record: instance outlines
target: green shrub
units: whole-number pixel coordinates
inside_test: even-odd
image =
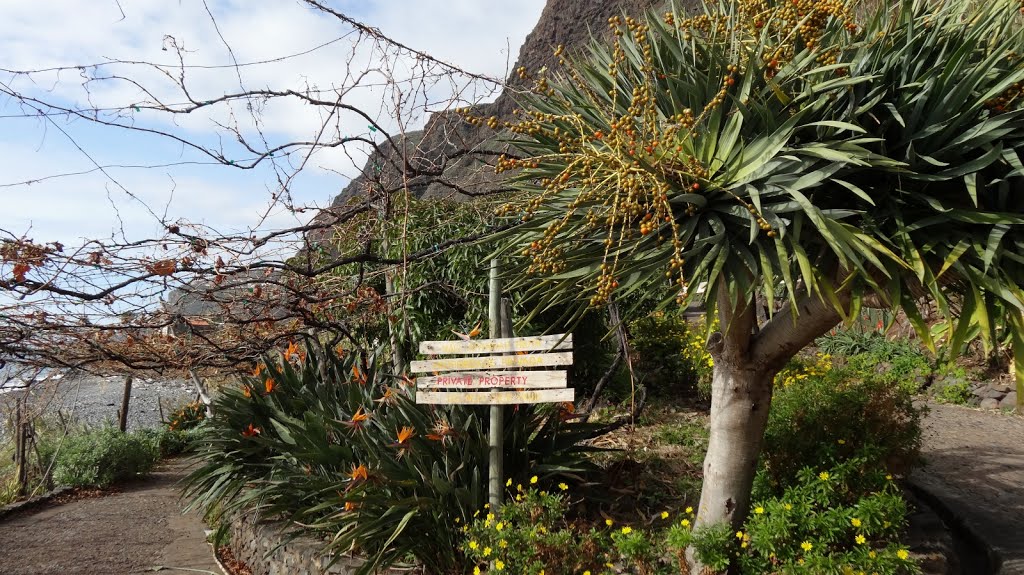
[[[478,573],[492,562],[496,570],[511,574],[564,573],[581,573],[588,569],[597,574],[612,558],[611,542],[607,534],[591,529],[578,528],[565,519],[567,505],[563,493],[553,494],[529,489],[506,504],[495,514],[486,509],[466,528],[465,538],[461,545],[463,551],[475,567],[473,572]]]
[[[778,494],[793,483],[801,469],[829,466],[853,457],[870,455],[876,459],[879,466],[897,474],[906,472],[918,459],[920,443],[920,410],[914,407],[912,391],[908,386],[893,385],[873,371],[861,371],[848,366],[825,371],[813,367],[804,378],[795,378],[787,385],[777,386],[764,439],[762,454],[762,469],[756,486],[760,494]]]
[[[967,405],[973,397],[969,383],[963,380],[959,380],[952,383],[942,385],[934,395],[935,400],[942,403],[961,405]]]
[[[295,362],[270,360],[259,378],[247,378],[240,389],[225,389],[216,402],[215,415],[205,423],[204,444],[197,455],[202,464],[189,478],[185,493],[208,512],[225,513],[248,507],[296,521],[327,536],[330,550],[342,555],[355,548],[370,558],[366,571],[414,556],[429,572],[446,573],[462,569],[465,559],[458,550],[461,528],[486,501],[487,433],[481,419],[486,417],[487,407],[417,405],[406,381],[381,372],[373,358],[350,352],[341,357],[314,344],[312,352]],[[578,444],[602,432],[607,426],[564,421],[558,404],[510,407],[506,412],[506,475],[518,481],[532,468],[545,484],[596,469]]]
[[[840,356],[851,356],[880,350],[887,340],[882,333],[875,331],[864,332],[844,329],[839,329],[818,338],[815,343],[819,350],[826,354]]]
[[[866,376],[880,379],[887,383],[904,386],[913,393],[920,391],[919,380],[932,374],[934,370],[933,361],[918,344],[904,338],[890,340],[881,333],[877,332],[858,333],[844,330],[820,338],[815,342],[819,350],[826,354],[845,357],[847,367]]]
[[[51,445],[43,450],[54,458],[53,477],[56,484],[78,487],[92,486],[105,487],[119,481],[147,473],[159,459],[159,451],[156,445],[145,433],[123,433],[113,427],[105,427],[100,429],[69,435],[58,445]]]
[[[581,519],[565,516],[572,495],[565,483],[553,493],[518,487],[513,496],[496,514],[485,509],[467,526],[461,548],[473,565],[473,574],[485,572],[488,564],[494,565],[491,571],[510,575],[567,574],[609,575],[623,573],[651,575],[670,575],[680,572],[681,554],[674,559],[666,554],[665,526],[671,521],[667,511],[654,519],[651,527],[619,525],[609,518],[599,525],[590,525]]]
[[[866,353],[847,358],[847,367],[852,371],[877,380],[885,384],[904,388],[907,393],[914,394],[920,392],[923,378],[929,376],[933,371],[931,363],[927,357],[920,353],[910,353],[894,355],[889,355],[882,353]]]
[[[904,575],[920,573],[919,567],[899,543],[899,538],[906,523],[907,506],[891,475],[876,467],[870,457],[856,457],[829,469],[804,468],[798,474],[795,484],[787,488],[781,496],[756,501],[743,528],[734,532],[725,524],[691,532],[688,519],[670,528],[667,535],[668,549],[681,553],[690,544],[702,562],[716,570],[725,570],[736,560],[736,572],[742,575],[762,575],[773,573],[816,575],[865,572],[880,575]]]
[[[194,427],[187,430],[175,429],[145,429],[138,432],[152,442],[160,457],[173,457],[194,451],[196,444],[202,437],[202,428]]]
[[[0,506],[7,505],[17,500],[19,496],[18,482],[14,473],[5,473],[4,470],[0,470]]]
[[[783,495],[756,502],[742,532],[735,533],[740,545],[740,564],[742,573],[758,574],[778,572],[807,574],[842,573],[844,569],[885,575],[918,573],[919,569],[898,541],[906,522],[907,506],[891,475],[878,467],[873,457],[855,457],[829,469],[804,468],[798,475],[796,484],[786,489]]]
[[[669,528],[666,534],[666,547],[676,554],[681,566],[687,548],[693,546],[695,557],[714,572],[724,571],[729,567],[733,558],[737,556],[739,543],[734,539],[731,527],[727,524],[717,524],[698,530],[693,530],[690,518],[684,518],[678,523]]]
[[[608,518],[604,525],[592,525],[581,519],[566,516],[571,492],[565,483],[552,493],[517,486],[514,497],[496,513],[483,508],[465,528],[461,549],[473,564],[474,575],[488,570],[510,575],[569,574],[613,575],[618,574],[668,575],[684,572],[685,552],[690,546],[703,564],[715,572],[728,570],[739,575],[874,573],[878,575],[909,575],[921,572],[899,539],[906,525],[907,507],[892,476],[876,466],[873,457],[855,457],[829,468],[804,468],[782,494],[756,501],[743,527],[737,532],[724,523],[693,531],[693,508],[673,518],[667,511],[640,525],[618,525]]]
[[[809,378],[819,378],[826,375],[833,370],[832,356],[828,354],[817,354],[811,357],[797,357],[793,359],[774,377],[774,386],[785,388],[803,381]]]
[[[170,431],[184,431],[196,428],[205,420],[206,414],[206,407],[201,401],[192,401],[184,404],[172,411],[170,416],[165,423],[167,427]]]
[[[632,350],[635,356],[632,367],[644,376],[643,384],[656,393],[670,393],[674,396],[696,392],[700,379],[709,377],[710,369],[703,354],[698,352],[703,351],[703,333],[698,326],[692,325],[680,314],[657,312],[634,322],[630,326]]]
[[[634,354],[633,365],[636,371],[642,374],[644,384],[655,392],[670,392],[674,397],[681,393],[694,393],[704,399],[710,398],[711,379],[713,366],[712,359],[705,347],[707,328],[704,320],[689,322],[681,313],[655,312],[630,324],[632,350]]]

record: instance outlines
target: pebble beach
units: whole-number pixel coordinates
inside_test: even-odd
[[[6,420],[12,414],[17,398],[28,396],[28,405],[32,413],[46,418],[72,420],[82,425],[92,427],[116,422],[123,395],[125,378],[121,376],[98,376],[81,373],[60,374],[56,373],[44,379],[33,381],[26,386],[26,382],[17,380],[8,381],[0,391],[0,418]],[[128,430],[159,426],[161,422],[161,408],[165,416],[184,403],[196,398],[196,390],[189,380],[175,379],[134,378],[128,416]]]

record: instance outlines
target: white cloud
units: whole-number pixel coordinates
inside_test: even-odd
[[[185,64],[192,66],[225,65],[231,60],[200,0],[122,0],[124,19],[115,0],[55,0],[42,4],[12,0],[0,0],[1,68],[28,70],[101,62],[110,59],[175,63],[172,41],[185,49]],[[364,0],[331,4],[408,45],[472,71],[502,78],[539,14],[544,0],[497,4],[480,0]],[[41,240],[104,236],[119,225],[108,191],[131,234],[152,235],[159,225],[155,218],[99,172],[22,187],[0,187],[0,228],[19,231],[31,224]],[[276,186],[273,170],[240,171],[224,168],[169,167],[156,170],[111,169],[118,181],[160,215],[168,202],[170,219],[181,217],[223,230],[243,230],[254,224]],[[220,30],[238,62],[254,62],[301,52],[351,33],[345,24],[294,1],[207,0]],[[0,185],[95,167],[50,124],[0,118],[0,152],[8,165],[0,174]],[[352,58],[368,66],[379,54],[362,45],[354,49],[351,35],[321,50],[277,63],[241,68],[241,84],[248,89],[338,88],[345,83],[345,62]],[[85,81],[75,70],[25,76],[0,73],[0,81],[37,98],[120,108],[148,98],[138,87],[123,81]],[[102,129],[80,121],[60,125],[100,163],[154,164],[203,159],[185,147]],[[205,114],[169,117],[142,111],[135,113],[135,124],[166,130],[192,140],[238,152],[233,136],[211,123],[238,121],[246,136],[254,136],[251,114],[242,103]],[[261,114],[261,130],[271,144],[292,139],[312,139],[323,122],[324,111],[289,99],[268,104]],[[238,76],[233,68],[187,69],[188,89],[197,100],[212,99],[240,89]],[[158,70],[145,66],[111,66],[101,70],[137,79],[162,101],[181,102],[182,96]],[[390,93],[380,87],[352,90],[342,101],[368,111],[375,120],[392,130]],[[363,153],[334,150],[317,156],[312,163],[351,176],[361,165]],[[337,177],[335,186],[325,186],[323,177],[295,190],[298,202],[324,205],[345,185],[345,177]],[[335,135],[369,134],[366,120],[348,114],[332,127]],[[445,80],[427,92],[439,107],[455,87]],[[296,218],[279,210],[262,227],[293,225]],[[0,97],[0,117],[21,111],[16,102]],[[413,129],[426,118],[420,115],[406,117]],[[384,76],[372,72],[365,81],[382,82]]]
[[[19,188],[6,188],[2,191],[3,213],[0,226],[16,234],[31,230],[30,236],[39,241],[60,241],[68,245],[75,245],[88,238],[102,238],[120,234],[122,225],[128,238],[149,238],[163,236],[163,222],[185,221],[212,228],[223,233],[248,233],[251,229],[268,230],[297,226],[303,216],[292,215],[279,206],[274,207],[257,177],[202,177],[220,168],[213,167],[176,177],[167,170],[111,168],[104,173],[96,171],[86,175],[46,180]],[[0,155],[11,161],[4,176],[20,181],[32,180],[52,169],[44,156],[0,141]],[[90,169],[86,161],[65,168]],[[260,220],[270,210],[271,218]]]

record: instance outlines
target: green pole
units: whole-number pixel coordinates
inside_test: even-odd
[[[503,457],[503,442],[504,414],[502,405],[490,405],[489,439],[488,499],[492,510],[496,510],[502,505]],[[501,320],[501,291],[499,279],[499,266],[497,258],[491,260],[489,290],[489,337],[493,339],[502,337]]]

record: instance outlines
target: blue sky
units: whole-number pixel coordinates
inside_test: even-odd
[[[247,171],[219,165],[168,165],[210,160],[168,139],[83,122],[19,117],[33,111],[0,94],[0,229],[41,242],[56,241],[72,246],[84,239],[125,235],[128,240],[160,236],[160,218],[208,226],[221,232],[284,227],[307,221],[311,213],[293,214],[270,200],[277,184],[271,167]],[[107,59],[175,63],[173,45],[184,46],[186,65],[224,65],[232,61],[200,0],[119,0],[65,0],[54,0],[41,5],[20,0],[0,0],[0,69],[27,70],[101,62]],[[503,77],[543,7],[544,0],[495,3],[482,0],[327,0],[330,5],[411,46],[477,73]],[[221,32],[239,62],[252,62],[302,52],[350,32],[343,24],[294,0],[206,0]],[[22,75],[0,72],[0,85],[58,104],[125,108],[146,99],[137,87],[120,81],[94,82],[84,89],[82,76],[74,71]],[[337,86],[353,48],[348,37],[313,53],[282,62],[243,68],[241,84],[247,88],[302,89],[306,86]],[[292,185],[296,204],[325,206],[361,164],[363,156],[336,151],[317,156]],[[207,144],[225,141],[231,151],[230,135],[213,123],[232,120],[225,107],[208,114],[171,118],[141,110],[125,120]],[[322,124],[316,111],[295,103],[270,106],[261,117],[261,127],[270,142],[311,138]],[[196,99],[213,98],[239,88],[240,80],[233,68],[189,69],[187,80]],[[166,101],[178,101],[170,83],[145,66],[107,66],[103,71],[135,78]],[[390,128],[397,128],[378,90],[362,89],[345,94],[344,100],[373,110],[376,119]],[[338,132],[369,134],[363,121],[345,118],[337,126]],[[147,168],[110,167],[101,172],[48,179],[52,175],[94,170],[96,163],[106,166],[164,166]],[[427,92],[440,105],[453,87],[443,83]],[[360,47],[355,61],[372,66],[375,55]],[[243,110],[234,109],[243,131],[254,134]],[[422,125],[422,115],[407,120],[408,130]]]

